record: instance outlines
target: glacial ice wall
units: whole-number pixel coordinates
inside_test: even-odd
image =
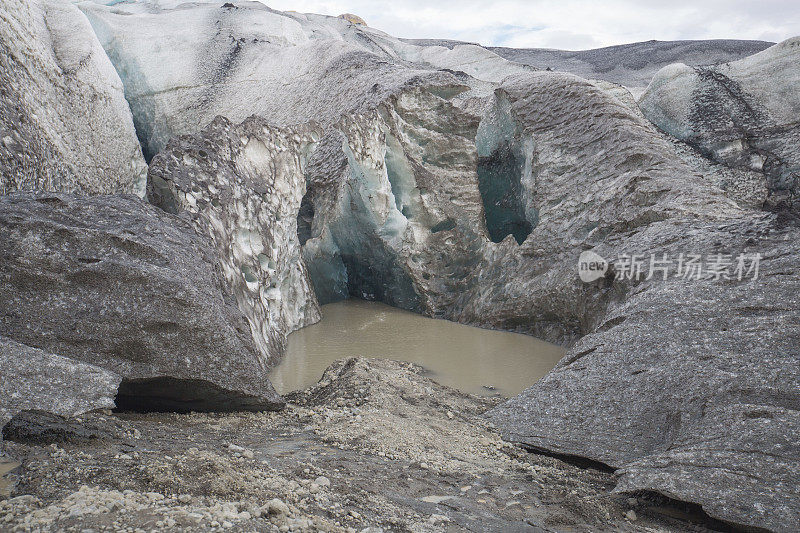
[[[238,124],[254,113],[277,125],[292,125],[313,120],[327,127],[337,122],[342,116],[376,106],[405,86],[434,82],[443,85],[461,85],[467,79],[479,96],[492,92],[485,79],[495,81],[509,74],[527,70],[477,46],[454,52],[410,45],[376,30],[333,17],[274,11],[259,2],[212,3],[128,2],[105,5],[84,1],[77,5],[85,13],[122,80],[145,156],[149,160],[165,147],[172,136],[197,132],[220,114]]]
[[[0,170],[0,195],[17,190],[42,190],[98,194],[129,193],[144,196],[147,169],[136,136],[128,105],[124,97],[122,83],[84,15],[72,3],[56,0],[10,0],[0,3]]]
[[[772,207],[796,205],[800,196],[800,128],[797,121],[800,114],[800,95],[797,90],[800,79],[800,36],[782,42],[752,56],[733,62],[711,67],[690,67],[683,64],[675,64],[664,68],[656,74],[647,90],[640,98],[640,107],[647,117],[663,131],[694,146],[710,158],[731,167],[759,172],[766,175],[769,193],[767,204]]]
[[[199,232],[210,236],[214,244],[219,267],[249,323],[254,341],[265,363],[273,364],[283,355],[287,334],[320,319],[319,310],[302,260],[297,228],[297,217],[305,190],[304,168],[320,132],[315,126],[282,129],[273,127],[254,116],[237,126],[223,117],[219,117],[199,134],[175,138],[150,166],[148,198],[151,202],[167,211],[188,217]]]
[[[538,216],[532,196],[535,186],[531,169],[532,165],[533,139],[520,130],[518,123],[511,114],[510,102],[498,92],[482,121],[477,133],[476,144],[478,159],[477,171],[480,190],[486,217],[487,230],[493,242],[501,242],[507,235],[513,235],[518,244],[522,244],[536,224]]]
[[[487,239],[475,168],[476,158],[474,141],[479,119],[459,109],[444,95],[430,88],[413,88],[392,98],[372,112],[344,118],[335,126],[335,132],[320,147],[309,167],[309,188],[314,206],[313,236],[305,245],[304,254],[316,286],[341,286],[346,279],[347,294],[384,301],[400,307],[438,316],[450,316],[456,300],[467,292],[473,267],[480,258]]]

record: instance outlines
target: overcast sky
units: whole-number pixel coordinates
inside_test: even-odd
[[[361,16],[369,25],[398,37],[419,38],[445,38],[477,42],[486,45],[518,47],[545,47],[577,50],[655,39],[663,40],[727,38],[778,41],[800,34],[800,0],[671,0],[667,1],[623,0],[588,1],[584,0],[501,0],[496,2],[467,0],[399,0],[385,3],[367,0],[260,0],[274,9],[337,15],[348,12]]]

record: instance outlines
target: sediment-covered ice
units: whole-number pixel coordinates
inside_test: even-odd
[[[194,132],[211,122],[216,115],[222,115],[237,123],[256,113],[275,124],[286,125],[314,120],[326,125],[337,121],[344,114],[381,101],[403,84],[416,84],[420,79],[435,78],[452,85],[455,70],[474,76],[476,85],[483,81],[500,81],[504,76],[528,70],[480,47],[463,46],[455,50],[410,45],[377,30],[339,18],[275,11],[258,2],[212,3],[145,2],[102,4],[84,1],[78,5],[87,16],[122,79],[146,157],[150,159],[164,147],[171,136]]]
[[[290,332],[319,320],[319,310],[302,259],[297,227],[298,215],[306,188],[304,171],[309,155],[322,132],[313,126],[280,129],[269,125],[262,119],[252,117],[237,126],[221,116],[198,134],[175,138],[150,166],[148,197],[151,202],[167,211],[188,217],[199,232],[209,236],[214,244],[218,265],[242,312],[247,318],[254,341],[266,366],[277,362],[283,353],[286,337]]]
[[[800,83],[800,38],[792,38],[752,56],[733,62],[711,67],[690,67],[679,62],[659,70],[640,100],[640,107],[649,119],[663,131],[695,147],[708,157],[729,167],[760,172],[766,176],[769,191],[768,204],[774,207],[797,204],[800,193],[800,92],[796,89]]]
[[[84,15],[72,3],[56,0],[7,0],[0,7],[0,195],[16,190],[40,190],[94,193],[131,193],[143,196],[147,171],[124,94],[122,82]]]

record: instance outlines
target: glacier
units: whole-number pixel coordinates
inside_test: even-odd
[[[794,76],[798,52],[795,38],[724,66],[666,66],[641,96],[634,87],[516,64],[476,44],[412,43],[342,18],[277,11],[257,2],[214,3],[155,1],[76,2],[119,76],[148,168],[148,199],[167,213],[156,217],[187,225],[209,242],[205,260],[224,279],[226,311],[243,316],[259,358],[251,367],[263,369],[280,358],[287,333],[319,319],[319,304],[352,297],[377,300],[430,316],[534,335],[568,346],[567,354],[547,377],[485,415],[508,439],[532,449],[600,461],[618,471],[618,492],[654,491],[701,505],[711,516],[740,525],[797,530],[798,440],[799,427],[797,340],[800,315],[794,157]],[[762,280],[751,283],[620,278],[613,272],[589,284],[576,275],[577,257],[588,250],[608,259],[622,252],[676,255],[690,249],[722,254],[762,253]],[[743,120],[719,93],[735,82],[764,113]],[[780,74],[777,85],[763,82],[764,72]]]

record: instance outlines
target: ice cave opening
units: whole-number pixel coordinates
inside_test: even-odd
[[[533,175],[532,170],[534,146],[532,137],[520,129],[519,123],[515,120],[509,101],[499,94],[482,120],[478,129],[475,142],[478,157],[477,170],[478,185],[484,209],[486,229],[492,242],[499,242],[511,234],[518,244],[522,244],[538,222],[538,213],[533,204]]]
[[[479,189],[484,207],[487,231],[492,242],[499,242],[509,235],[513,235],[518,244],[522,244],[534,227],[526,217],[521,178],[521,169],[524,162],[519,161],[508,141],[503,143],[488,156],[479,158],[477,170]]]

